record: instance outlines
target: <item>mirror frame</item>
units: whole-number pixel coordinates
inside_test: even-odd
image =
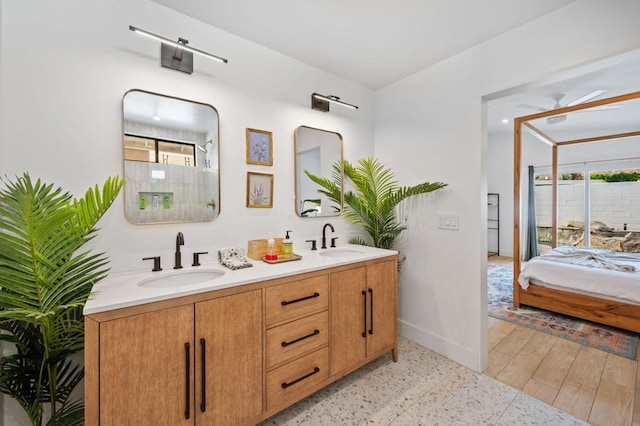
[[[344,184],[343,151],[344,139],[340,133],[332,131],[304,125],[301,125],[296,128],[294,132],[294,175],[295,179],[294,190],[294,207],[296,215],[301,218],[324,218],[340,216],[344,210]],[[339,160],[341,167],[341,197],[339,206],[340,210],[338,213],[315,216],[302,216],[298,208],[299,199],[298,196],[298,187],[300,182],[298,180],[299,169],[298,160],[298,153],[299,133],[300,129],[307,129],[319,131],[332,134],[338,136],[339,148]],[[331,167],[333,167],[333,163],[331,163]]]
[[[213,105],[202,102],[187,99],[137,88],[133,88],[125,92],[122,98],[121,104],[122,106],[121,110],[122,118],[121,125],[122,147],[122,159],[123,175],[125,178],[125,184],[123,190],[124,199],[123,203],[124,215],[128,222],[134,225],[151,225],[181,223],[205,223],[210,222],[219,217],[222,210],[221,201],[221,186],[220,143],[220,115],[217,109]],[[217,141],[217,161],[218,175],[217,184],[213,187],[217,187],[217,200],[211,200],[216,202],[214,209],[215,213],[211,219],[203,220],[173,220],[165,221],[133,222],[127,213],[127,194],[128,190],[127,186],[125,168],[125,140],[125,99],[131,92],[140,92],[148,95],[152,95],[211,108],[217,117],[217,126],[215,134]]]

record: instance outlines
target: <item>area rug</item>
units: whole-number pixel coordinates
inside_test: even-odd
[[[504,267],[505,264],[503,263],[496,263],[488,262],[487,265],[487,272],[490,273],[496,269],[503,267]]]
[[[519,308],[513,308],[513,273],[511,265],[504,267],[494,268],[488,272],[488,312],[490,316],[562,338],[630,359],[635,359],[638,342],[638,334],[623,330],[523,305]]]

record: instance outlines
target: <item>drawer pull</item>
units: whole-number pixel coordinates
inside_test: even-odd
[[[369,288],[368,291],[370,295],[370,328],[368,332],[371,336],[374,332],[373,331],[373,320],[374,314],[373,309],[374,311],[373,293],[373,289]]]
[[[190,419],[190,404],[191,400],[190,393],[190,343],[186,342],[184,346],[185,348],[185,379],[186,377],[185,386],[186,391],[185,396],[185,414],[184,412],[185,419]]]
[[[288,387],[293,385],[303,380],[312,376],[320,371],[320,367],[314,367],[313,371],[303,376],[288,383],[285,382],[281,384],[282,388],[285,389]]]
[[[303,340],[314,336],[319,334],[321,332],[317,329],[316,329],[311,333],[309,334],[296,339],[288,342],[286,341],[281,342],[282,347],[285,347]]]
[[[206,340],[203,338],[200,339],[201,349],[201,378],[202,382],[201,387],[201,404],[200,408],[203,413],[206,411]]]
[[[321,295],[317,292],[316,292],[312,295],[293,300],[289,301],[281,301],[281,305],[284,306],[295,303],[314,298],[318,297]]]
[[[363,328],[362,337],[366,338],[367,334],[367,300],[366,293],[363,289],[361,293],[363,295],[364,301],[364,309]]]

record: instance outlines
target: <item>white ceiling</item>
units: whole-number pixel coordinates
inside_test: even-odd
[[[512,132],[514,118],[540,112],[521,105],[530,105],[552,109],[555,103],[553,94],[565,94],[560,102],[562,106],[596,90],[606,90],[606,92],[592,99],[592,101],[640,91],[640,51],[635,51],[596,63],[574,69],[553,77],[546,81],[533,82],[527,87],[513,89],[494,100],[488,101],[488,132]],[[610,110],[573,112],[567,115],[567,120],[557,124],[547,124],[545,119],[536,120],[535,126],[552,137],[565,132],[585,131],[594,135],[604,134],[613,131],[623,132],[640,130],[640,100],[622,102],[622,108]],[[501,123],[506,119],[508,123]]]
[[[363,86],[376,89],[397,81],[453,55],[571,3],[576,0],[322,0],[152,0],[172,9]],[[553,93],[563,93],[562,106],[596,89],[608,90],[599,99],[640,90],[640,53],[635,53],[567,72],[540,82],[533,82],[523,87],[511,89],[493,97],[488,104],[488,132],[512,131],[512,118],[537,112],[518,106],[522,104],[538,105],[544,108],[553,108]],[[640,116],[640,100],[615,111],[572,113],[565,122],[551,126],[541,123],[539,129],[550,132],[599,127],[627,128],[632,125],[637,129]],[[503,118],[510,121],[506,124],[502,123]]]
[[[371,89],[380,88],[417,72],[444,59],[575,1],[571,0],[324,0],[153,0],[158,3],[229,32]]]

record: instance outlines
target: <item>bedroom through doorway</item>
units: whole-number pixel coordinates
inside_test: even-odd
[[[512,322],[488,316],[488,368],[484,373],[592,424],[629,424],[640,421],[640,400],[636,383],[640,381],[637,362],[637,348],[624,356],[562,338]],[[558,245],[567,244],[576,247],[600,247],[620,252],[634,252],[637,246],[635,230],[640,230],[640,204],[630,202],[637,197],[634,192],[640,185],[634,174],[640,171],[640,139],[635,135],[625,143],[602,142],[563,147],[564,153],[558,153],[557,219]],[[636,77],[640,71],[640,52],[630,53],[565,73],[549,79],[506,91],[487,101],[488,137],[487,174],[488,192],[499,194],[501,203],[500,218],[500,251],[487,259],[488,286],[491,287],[491,274],[503,268],[513,268],[514,261],[513,222],[509,223],[514,217],[513,118],[531,113],[533,109],[543,112],[572,103],[589,102],[640,90]],[[535,221],[539,254],[546,253],[552,247],[550,201],[552,196],[551,178],[550,144],[541,144],[537,150],[522,151],[523,169],[520,179],[527,180],[526,165],[534,166]],[[603,125],[598,119],[600,112],[572,113],[549,122],[545,116],[542,134],[549,132],[557,140],[570,140],[590,137],[586,132]],[[624,102],[622,107],[611,108],[603,113],[619,115],[622,120],[635,110],[635,103]],[[523,184],[521,210],[528,209],[527,187]],[[526,137],[540,139],[530,131]],[[584,95],[591,98],[579,102]],[[522,222],[523,238],[526,222]]]

